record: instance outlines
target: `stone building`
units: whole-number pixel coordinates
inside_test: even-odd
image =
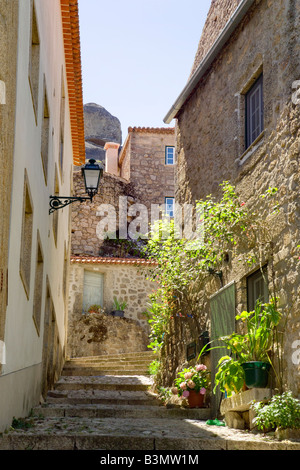
[[[261,279],[260,265],[245,265],[238,262],[237,258],[231,260],[223,271],[223,289],[216,283],[207,290],[206,308],[202,311],[203,329],[209,329],[211,339],[215,336],[214,319],[229,311],[229,328],[235,328],[235,314],[251,306],[257,297],[266,300],[273,291],[271,283],[271,269],[275,272],[275,285],[280,301],[280,307],[287,316],[288,321],[284,339],[284,383],[296,396],[300,394],[300,364],[295,358],[295,347],[299,344],[300,324],[299,307],[300,303],[299,266],[297,247],[300,238],[299,199],[299,166],[300,132],[299,125],[300,109],[297,88],[300,76],[300,51],[299,47],[300,21],[300,3],[293,0],[213,0],[201,37],[191,74],[186,85],[165,117],[166,124],[176,119],[177,150],[176,199],[179,203],[188,202],[192,203],[211,194],[220,196],[220,183],[229,180],[248,207],[256,207],[258,212],[264,212],[264,201],[258,197],[269,187],[277,187],[281,209],[270,227],[274,253],[265,256],[264,263],[267,267],[268,281],[266,291],[263,286],[255,292],[254,287]],[[174,350],[183,351],[182,355],[177,357],[177,364],[186,360],[184,344],[194,338],[190,331],[183,336],[177,331],[177,345],[172,351],[174,362]],[[219,334],[232,332],[222,330]]]
[[[81,66],[77,0],[21,0],[0,1],[0,57],[1,61],[0,148],[1,169],[0,176],[1,210],[0,239],[0,419],[0,431],[11,425],[13,417],[23,417],[29,414],[32,407],[38,404],[41,397],[59,376],[65,355],[68,287],[68,270],[70,251],[70,209],[49,214],[49,196],[56,194],[71,194],[73,165],[85,164],[82,91],[81,86]]]
[[[151,208],[151,204],[170,204],[174,196],[174,170],[176,166],[175,157],[175,132],[174,128],[157,128],[129,127],[127,137],[121,150],[119,156],[119,160],[120,176],[128,180],[133,184],[135,189],[139,196],[139,200],[149,208]]]

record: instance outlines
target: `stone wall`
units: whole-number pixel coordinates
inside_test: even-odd
[[[151,263],[143,260],[138,260],[91,257],[76,257],[71,257],[70,282],[69,315],[68,335],[69,355],[81,355],[106,354],[119,349],[121,353],[125,347],[127,352],[141,351],[147,349],[149,329],[147,319],[143,313],[147,308],[148,296],[157,286],[147,278]],[[108,329],[103,340],[98,338],[94,345],[87,341],[91,339],[86,330],[85,314],[82,307],[83,299],[84,277],[85,270],[90,270],[103,274],[104,278],[103,291],[103,307],[105,312],[109,317],[113,309],[114,297],[127,303],[123,318],[107,318],[101,315]],[[127,346],[121,344],[123,336],[128,342]],[[81,339],[85,333],[85,340]],[[119,332],[114,334],[114,329]]]
[[[148,338],[144,330],[133,320],[127,318],[113,317],[102,313],[98,314],[93,314],[83,315],[73,320],[70,325],[72,334],[69,338],[67,354],[68,357],[81,357],[130,353],[145,351],[147,350]]]
[[[88,201],[85,203],[74,203],[72,207],[72,245],[71,252],[74,254],[81,254],[97,256],[100,254],[100,250],[103,244],[103,240],[97,234],[97,226],[105,214],[100,215],[99,208],[102,204],[109,204],[115,209],[117,229],[119,228],[119,197],[127,198],[126,203],[128,206],[140,200],[136,197],[136,191],[133,185],[124,179],[104,173],[100,183],[98,194],[94,198],[92,202]],[[74,174],[73,182],[75,195],[79,195],[86,196],[85,192],[83,179],[80,170]],[[124,221],[127,225],[127,220]]]
[[[194,73],[197,67],[203,59],[213,45],[219,35],[220,31],[224,28],[238,6],[241,2],[241,0],[212,0],[211,4],[204,27],[202,32],[194,62],[191,72],[191,76]]]
[[[280,305],[288,317],[284,346],[285,360],[284,365],[286,386],[296,394],[300,395],[300,365],[292,360],[295,342],[299,340],[300,326],[299,308],[300,302],[300,291],[298,275],[299,265],[297,246],[300,238],[299,199],[299,184],[300,116],[299,105],[292,102],[292,83],[300,77],[299,46],[296,39],[299,35],[299,23],[300,5],[294,1],[280,1],[264,0],[255,3],[203,78],[178,115],[177,130],[177,153],[176,196],[179,203],[192,202],[209,194],[220,195],[220,183],[226,180],[232,182],[248,207],[256,208],[261,215],[264,210],[263,201],[258,197],[270,186],[277,186],[282,209],[275,220],[271,221],[271,233],[274,243],[274,257],[265,252],[265,262],[269,262],[269,270],[274,269],[276,290],[280,298]],[[264,131],[253,145],[246,150],[244,144],[244,94],[261,71],[264,78]],[[234,258],[224,269],[224,285],[234,280],[236,284],[236,312],[247,308],[246,277],[260,266],[250,266]],[[201,310],[209,328],[209,302]],[[215,291],[220,287],[214,285]],[[179,337],[175,331],[174,338]],[[186,342],[191,340],[187,335]]]

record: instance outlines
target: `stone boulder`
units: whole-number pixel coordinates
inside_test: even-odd
[[[86,158],[91,160],[91,158],[105,162],[105,153],[104,146],[106,142],[115,142],[121,144],[122,140],[122,136],[121,125],[119,119],[111,114],[103,107],[94,103],[89,103],[84,105],[84,124],[86,148]]]

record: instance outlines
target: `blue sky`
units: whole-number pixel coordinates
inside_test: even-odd
[[[204,23],[212,0],[79,0],[79,7],[83,85],[83,103],[94,102],[103,106],[121,121],[123,142],[127,135],[128,126],[151,127],[164,127],[163,119],[187,82],[192,66]]]

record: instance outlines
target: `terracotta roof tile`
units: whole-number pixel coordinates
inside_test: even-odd
[[[87,256],[81,256],[71,255],[70,260],[72,264],[76,263],[93,265],[94,264],[101,264],[120,265],[124,264],[137,265],[143,265],[145,266],[156,265],[157,261],[138,258],[121,258],[109,257]]]
[[[60,0],[62,17],[63,33],[65,53],[66,70],[69,101],[71,124],[71,128],[73,148],[73,161],[74,165],[80,166],[85,163],[85,148],[84,129],[83,106],[82,81],[81,60],[79,23],[78,0]]]
[[[159,133],[174,134],[175,132],[175,128],[173,127],[162,127],[158,128],[150,127],[129,127],[128,129],[128,133],[132,132],[149,133]]]

